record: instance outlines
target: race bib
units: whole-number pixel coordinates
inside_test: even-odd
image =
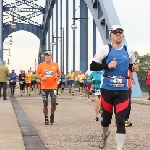
[[[71,77],[71,79],[74,79],[74,77]]]
[[[13,83],[15,81],[11,80],[9,81]]]
[[[121,78],[116,76],[112,76],[114,77],[110,79],[110,84],[108,85],[115,87],[123,87],[125,84],[126,79]]]
[[[95,95],[101,95],[101,94],[100,90],[95,90]]]
[[[53,77],[54,74],[53,71],[51,71],[45,70],[44,73],[45,77]]]
[[[82,78],[79,79],[82,80]]]

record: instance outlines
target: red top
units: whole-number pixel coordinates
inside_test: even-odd
[[[150,74],[148,74],[146,78],[146,85],[150,85]]]

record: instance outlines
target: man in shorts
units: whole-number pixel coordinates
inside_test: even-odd
[[[123,28],[119,25],[113,25],[110,29],[109,33],[109,37],[112,41],[112,43],[108,45],[103,45],[96,53],[90,66],[91,71],[97,71],[104,70],[103,81],[103,83],[101,87],[101,99],[103,111],[103,120],[101,121],[102,129],[102,135],[100,139],[100,143],[99,146],[102,150],[105,147],[106,143],[106,141],[110,132],[109,131],[109,124],[111,124],[111,122],[113,111],[114,106],[116,119],[117,127],[116,136],[117,150],[122,150],[125,142],[125,137],[126,133],[125,126],[125,116],[127,112],[127,108],[129,104],[128,88],[127,84],[128,74],[128,70],[133,71],[135,72],[139,70],[138,66],[135,61],[135,56],[133,50],[126,46],[122,43],[124,36],[124,32]]]
[[[84,82],[85,78],[85,75],[81,73],[83,72],[81,70],[78,76],[77,75],[77,80],[79,85],[80,95],[80,97],[82,97],[83,87]]]
[[[54,122],[54,113],[56,109],[56,97],[58,84],[57,81],[60,76],[60,72],[58,64],[52,61],[52,55],[51,51],[46,51],[45,54],[45,62],[39,64],[36,72],[37,78],[41,80],[41,93],[43,101],[43,111],[45,118],[45,125],[47,125],[49,124],[48,113],[48,97],[50,94],[51,100],[51,108],[50,123],[53,124]]]

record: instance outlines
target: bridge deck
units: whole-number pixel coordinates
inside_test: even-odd
[[[8,101],[0,101],[0,119],[1,117],[0,126],[0,149],[5,150],[21,150],[25,149],[23,143],[26,142],[26,148],[31,149],[31,146],[34,141],[33,139],[37,136],[42,140],[45,146],[45,149],[54,150],[97,150],[100,137],[101,133],[101,128],[100,121],[95,123],[94,118],[95,120],[94,103],[87,100],[87,97],[80,98],[77,89],[75,92],[75,96],[70,96],[67,90],[59,97],[59,105],[57,106],[57,110],[55,114],[55,124],[46,126],[44,124],[44,119],[42,111],[42,101],[40,96],[36,93],[32,92],[30,97],[26,95],[20,98],[19,91],[20,90],[16,90],[16,100]],[[149,138],[150,136],[150,127],[149,129],[150,120],[149,116],[150,112],[150,105],[141,105],[136,103],[132,103],[132,110],[130,119],[134,126],[126,128],[127,132],[126,142],[124,149],[127,150],[148,150],[150,146]],[[32,136],[32,135],[26,136],[26,138],[30,137],[30,144],[28,140],[23,141],[25,137],[23,134],[23,139],[21,134],[16,120],[22,118],[18,115],[16,119],[11,103],[12,101],[13,107],[18,102],[25,114],[27,118],[26,119],[20,128],[21,131],[25,129],[27,134],[30,129],[30,124],[25,122],[31,121],[34,128],[38,135]],[[116,128],[114,125],[114,115],[110,127],[111,133],[107,141],[106,150],[116,150],[115,134]],[[134,100],[134,102],[138,101],[143,101],[143,99]],[[42,150],[37,148],[36,148],[36,150]],[[22,116],[22,113],[18,114]],[[38,145],[36,142],[34,145]],[[146,96],[145,99],[146,102]]]

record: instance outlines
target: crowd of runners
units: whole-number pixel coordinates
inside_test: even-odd
[[[94,57],[90,65],[90,68],[85,72],[83,74],[81,70],[77,76],[72,69],[66,76],[63,72],[60,72],[58,64],[52,61],[52,56],[51,51],[45,51],[45,62],[39,64],[36,71],[31,73],[29,70],[25,73],[22,69],[19,75],[17,76],[13,69],[10,75],[11,96],[13,96],[16,82],[18,79],[20,90],[20,96],[26,93],[29,97],[31,94],[31,92],[38,92],[38,94],[41,94],[43,101],[43,111],[45,119],[45,125],[52,124],[54,123],[54,113],[56,109],[56,105],[58,104],[58,96],[56,95],[63,93],[65,87],[67,86],[70,94],[74,96],[75,81],[77,83],[81,98],[86,97],[90,100],[95,101],[95,121],[99,121],[99,116],[101,116],[102,134],[100,141],[99,146],[102,150],[105,147],[107,139],[110,133],[109,129],[109,125],[111,122],[113,112],[114,112],[116,120],[115,124],[117,128],[116,134],[117,150],[122,150],[125,140],[125,136],[126,132],[125,127],[132,126],[132,122],[129,122],[129,118],[131,107],[131,92],[132,84],[136,84],[133,77],[133,73],[139,70],[138,66],[135,61],[135,58],[133,50],[126,46],[122,44],[124,36],[124,31],[120,25],[115,25],[111,27],[109,34],[109,38],[112,40],[112,44],[102,46],[97,52]],[[49,94],[51,99],[50,118],[48,116],[48,98]]]

